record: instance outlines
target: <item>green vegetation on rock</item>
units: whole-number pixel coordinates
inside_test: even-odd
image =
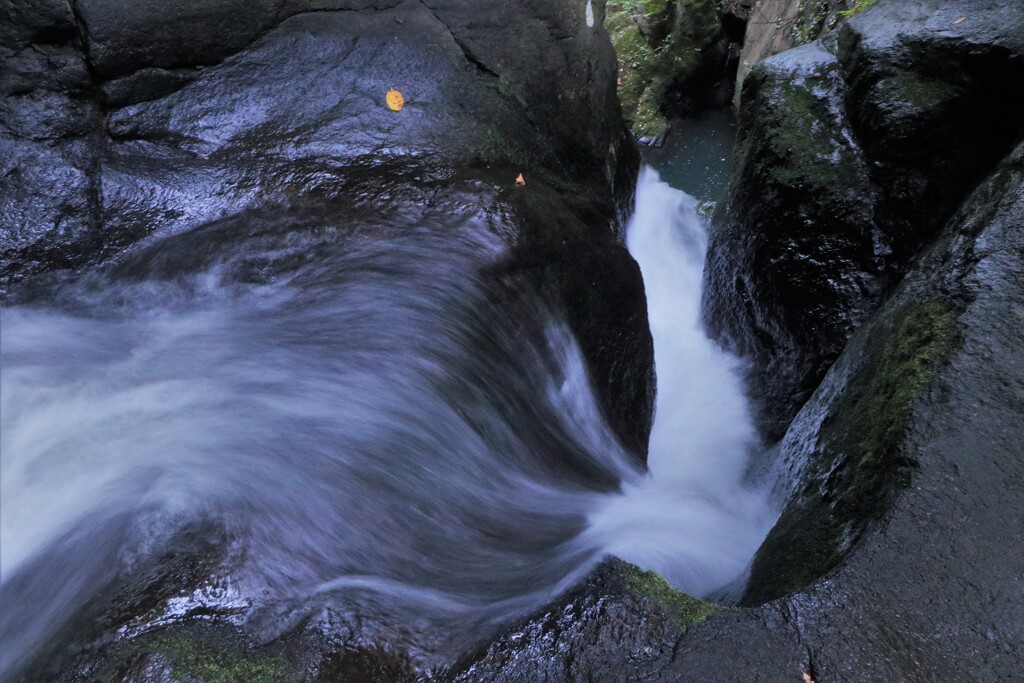
[[[676,617],[681,625],[687,628],[700,624],[712,615],[718,609],[713,605],[674,588],[660,575],[652,571],[644,571],[633,565],[629,565],[624,572],[624,578],[627,588],[631,591],[645,595],[653,599],[668,613]]]
[[[833,449],[845,449],[853,467],[847,489],[866,492],[867,496],[854,495],[848,503],[857,507],[858,501],[875,499],[890,482],[894,452],[909,420],[913,403],[922,390],[935,376],[940,365],[955,348],[957,337],[954,322],[957,316],[957,310],[948,303],[934,301],[911,306],[904,310],[877,356],[852,383],[852,389],[836,408],[836,423],[833,428]],[[858,509],[864,516],[873,513],[873,509]]]
[[[910,107],[916,112],[927,110],[953,100],[961,94],[958,88],[950,81],[927,77],[911,72],[902,72],[897,75],[880,80],[873,88],[870,97],[876,107],[880,109],[893,109],[901,105]]]
[[[696,75],[721,39],[721,22],[715,0],[609,0],[605,23],[619,57],[619,92],[624,114],[636,135],[653,139],[662,135],[668,127],[662,111],[662,104],[668,92]]]
[[[194,633],[186,632],[166,633],[136,644],[137,652],[164,655],[170,663],[176,678],[190,677],[201,683],[285,683],[298,680],[287,659],[282,655],[248,650],[232,639],[208,635],[201,632]]]
[[[866,10],[876,3],[877,0],[856,0],[853,5],[849,8],[840,12],[841,15],[845,17],[852,17]]]
[[[893,314],[891,326],[880,342],[868,342],[867,359],[848,381],[839,400],[831,407],[822,427],[818,445],[803,479],[803,489],[786,508],[755,558],[751,585],[746,600],[752,603],[780,597],[817,579],[838,563],[870,522],[885,513],[892,494],[908,485],[912,463],[900,453],[900,444],[910,421],[914,403],[958,345],[958,334],[955,323],[959,310],[945,301],[932,301],[903,307]]]

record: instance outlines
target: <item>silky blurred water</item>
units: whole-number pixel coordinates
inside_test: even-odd
[[[703,331],[700,303],[707,228],[697,199],[664,183],[652,168],[644,168],[639,178],[635,213],[627,228],[627,245],[642,269],[654,342],[658,385],[655,419],[650,442],[649,476],[626,482],[622,495],[613,495],[591,516],[589,534],[599,538],[606,551],[659,573],[677,587],[700,596],[715,595],[743,573],[777,516],[763,490],[751,488],[744,482],[751,456],[758,444],[742,382],[739,361],[720,349]]]
[[[157,240],[108,270],[64,284],[48,297],[3,309],[0,319],[0,602],[0,675],[19,665],[115,582],[134,576],[172,546],[210,555],[209,576],[201,589],[170,599],[146,619],[179,618],[197,610],[284,628],[327,604],[417,651],[425,665],[491,635],[503,623],[537,608],[576,582],[609,552],[658,571],[683,590],[709,596],[741,575],[771,521],[764,497],[741,483],[755,441],[735,362],[706,339],[698,319],[705,230],[694,199],[667,186],[648,168],[641,175],[628,246],[644,270],[660,386],[648,474],[638,471],[600,415],[575,338],[552,303],[522,285],[480,275],[496,247],[479,225],[439,235],[415,230],[338,232],[289,217],[270,218],[246,240],[231,230]]]

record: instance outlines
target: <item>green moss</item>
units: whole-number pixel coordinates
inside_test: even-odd
[[[607,6],[605,24],[619,57],[619,93],[624,115],[636,134],[655,138],[668,126],[662,111],[663,100],[673,87],[693,77],[703,65],[705,50],[721,38],[721,25],[716,4],[711,0],[611,0]]]
[[[856,0],[851,7],[839,13],[841,15],[848,18],[856,15],[864,11],[874,5],[877,0]]]
[[[624,578],[627,588],[633,592],[642,594],[654,599],[666,612],[676,617],[684,628],[688,628],[701,623],[711,616],[717,609],[714,605],[698,599],[674,588],[655,572],[642,570],[629,564],[624,573]]]
[[[957,310],[946,302],[933,301],[909,307],[901,311],[891,332],[874,363],[870,363],[857,382],[851,383],[854,390],[836,408],[836,422],[833,426],[835,447],[845,450],[853,465],[849,485],[854,492],[877,492],[886,486],[893,470],[894,451],[908,423],[913,403],[922,390],[935,376],[939,367],[956,347],[957,335],[954,323],[957,316]],[[855,496],[847,504],[850,512],[858,512],[865,516],[874,511],[858,504],[865,496]]]
[[[958,94],[957,88],[952,84],[946,81],[922,76],[909,72],[904,72],[895,76],[879,81],[872,94],[872,98],[876,100],[879,107],[899,103],[908,105],[917,111],[929,109],[955,98]]]
[[[203,633],[175,632],[162,634],[137,645],[137,651],[143,653],[158,653],[167,657],[176,676],[187,676],[203,683],[281,683],[299,680],[287,659],[281,655],[246,650],[243,645],[233,639],[208,635]]]
[[[799,85],[785,80],[775,81],[765,86],[772,89],[759,97],[766,104],[758,109],[755,134],[745,136],[745,148],[754,145],[759,148],[754,157],[772,182],[789,187],[808,187],[811,191],[844,194],[852,189],[860,190],[866,179],[862,177],[861,163],[835,126],[828,104],[815,94],[815,88],[828,79],[827,73],[805,79]],[[742,168],[750,150],[738,147],[737,167]]]
[[[911,418],[914,404],[958,345],[957,309],[947,302],[934,301],[906,306],[890,315],[891,327],[879,344],[868,350],[868,360],[848,381],[844,391],[820,429],[819,443],[803,479],[803,488],[796,493],[756,556],[747,601],[753,604],[778,597],[818,579],[838,563],[871,522],[887,512],[892,494],[909,484],[910,471],[914,464],[901,455],[900,444]]]

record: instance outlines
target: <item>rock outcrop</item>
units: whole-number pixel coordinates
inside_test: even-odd
[[[762,427],[772,441],[778,438],[857,328],[964,198],[1012,147],[1024,121],[1019,8],[939,9],[927,3],[893,2],[872,8],[825,39],[767,60],[753,70],[744,87],[735,173],[728,203],[715,221],[706,278],[705,311],[714,334],[753,360],[752,393],[761,403]]]

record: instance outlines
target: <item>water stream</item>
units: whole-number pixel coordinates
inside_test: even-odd
[[[167,601],[150,621],[205,609],[280,630],[326,605],[412,649],[425,665],[487,635],[510,618],[527,613],[577,581],[609,552],[659,571],[679,587],[699,595],[714,594],[742,574],[771,521],[763,496],[743,486],[744,471],[755,441],[735,362],[709,342],[698,323],[705,231],[696,200],[666,185],[648,168],[641,177],[628,239],[646,280],[660,386],[648,474],[637,471],[599,414],[575,340],[558,313],[539,296],[511,299],[502,285],[480,277],[480,264],[499,248],[472,225],[461,234],[365,231],[342,238],[297,217],[266,218],[284,241],[230,237],[216,257],[192,258],[197,241],[220,243],[218,234],[177,236],[150,245],[115,268],[61,287],[47,302],[7,307],[2,312],[0,419],[0,640],[0,678],[122,577],[144,570],[168,547],[211,555],[209,577],[196,591]]]
[[[589,532],[600,536],[607,551],[646,568],[656,570],[677,587],[700,596],[719,595],[742,573],[776,518],[764,492],[747,486],[745,475],[757,440],[740,376],[740,364],[707,337],[701,323],[701,283],[706,246],[706,222],[697,199],[662,182],[656,170],[644,168],[639,181],[635,213],[627,229],[627,245],[641,267],[646,288],[658,379],[656,415],[651,437],[648,476],[626,482],[622,495],[612,495],[592,517]]]

